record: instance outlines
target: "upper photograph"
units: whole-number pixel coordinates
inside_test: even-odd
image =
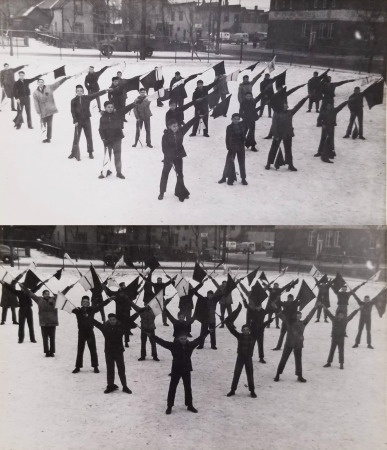
[[[384,104],[387,45],[387,2],[383,0],[202,0],[185,2],[176,0],[0,0],[1,150],[0,160],[1,224],[59,224],[204,225],[208,224],[337,225],[385,225],[386,160],[385,143],[386,109]]]

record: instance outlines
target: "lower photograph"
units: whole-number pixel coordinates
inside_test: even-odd
[[[284,226],[23,226],[0,226],[1,325],[0,330],[0,449],[21,450],[117,449],[236,449],[381,449],[385,448],[386,392],[386,227],[376,226],[350,227]]]

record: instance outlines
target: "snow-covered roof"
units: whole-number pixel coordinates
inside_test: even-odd
[[[22,15],[24,17],[28,16],[34,9],[40,7],[41,4],[44,3],[44,0],[39,3],[27,9]]]
[[[40,3],[39,4],[39,8],[42,9],[51,9],[49,10],[60,8],[69,0],[44,0]]]

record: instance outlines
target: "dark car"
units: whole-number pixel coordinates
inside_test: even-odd
[[[0,258],[4,263],[9,264],[11,261],[11,249],[9,246],[1,244],[0,247]],[[18,258],[18,256],[14,249],[12,254],[13,258],[13,260],[17,260]]]

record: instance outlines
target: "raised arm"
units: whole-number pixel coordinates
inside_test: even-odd
[[[103,90],[102,90],[98,92],[90,94],[87,96],[91,99],[94,99],[103,95],[107,93],[108,91],[109,90],[105,89]]]
[[[104,67],[97,72],[94,72],[97,77],[97,80],[107,68],[111,66],[106,66]]]
[[[348,101],[345,101],[335,108],[335,111],[337,115],[348,103]]]
[[[100,322],[95,319],[93,319],[93,325],[96,327],[103,333],[103,326]]]
[[[33,300],[37,303],[41,302],[40,301],[40,297],[33,293],[30,289],[26,288],[23,284],[20,284],[20,285],[25,293]]]
[[[71,77],[64,77],[48,86],[52,88],[53,92],[54,91],[60,87],[66,80],[70,78]]]
[[[173,346],[173,342],[166,341],[162,339],[156,335],[154,335],[154,339],[156,342],[156,343],[165,348],[171,351]]]
[[[203,345],[203,343],[206,337],[209,333],[209,331],[204,332],[206,333],[200,334],[200,336],[199,337],[190,342],[190,344],[191,348],[195,348],[200,345]]]
[[[359,312],[361,308],[359,308],[355,310],[348,316],[347,317],[346,319],[347,323]]]
[[[26,79],[25,82],[26,84],[30,84],[35,81],[42,77],[42,74],[40,74],[36,76],[35,77],[30,79]]]
[[[178,321],[177,319],[173,317],[169,310],[168,310],[166,306],[164,309],[167,317],[174,326]]]
[[[97,305],[91,307],[94,313],[101,310],[111,302],[114,299],[110,298]]]
[[[312,309],[304,320],[303,322],[306,326],[309,323],[317,309],[318,306],[320,306],[320,304],[316,304]]]
[[[293,117],[298,111],[304,104],[309,97],[309,95],[305,97],[299,102],[298,101],[297,105],[291,110]]]
[[[335,88],[348,83],[356,81],[356,79],[349,79],[351,80],[347,80],[339,82],[331,83]]]
[[[235,327],[232,325],[227,321],[225,321],[226,326],[230,333],[238,339],[239,339],[240,335],[241,335],[240,333],[236,331]]]
[[[252,79],[251,84],[253,86],[263,74],[264,73],[266,69],[263,70],[259,73]]]
[[[19,71],[23,69],[23,68],[27,66],[28,65],[23,65],[19,66],[15,68],[10,69],[14,74]]]
[[[123,116],[125,115],[135,107],[135,103],[134,102],[130,104],[121,109],[115,111]]]
[[[325,311],[327,316],[328,316],[331,321],[332,321],[336,318],[335,317],[325,305],[326,304],[322,304],[323,307]]]

